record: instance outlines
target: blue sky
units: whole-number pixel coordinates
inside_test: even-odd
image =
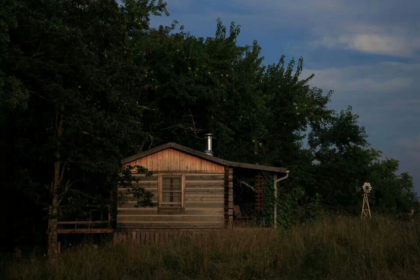
[[[337,110],[345,109],[348,105],[352,106],[354,112],[360,115],[360,124],[365,127],[369,136],[368,141],[375,148],[382,150],[385,157],[390,157],[400,160],[400,172],[408,171],[414,178],[416,192],[420,193],[420,0],[284,0],[168,0],[169,17],[153,18],[152,27],[161,24],[168,25],[174,20],[185,26],[185,30],[196,36],[203,37],[214,36],[217,18],[221,18],[225,25],[229,25],[232,20],[241,26],[241,34],[238,41],[240,45],[251,44],[255,39],[261,45],[265,64],[276,63],[283,54],[289,59],[302,56],[305,61],[303,77],[315,74],[311,84],[327,91],[335,90],[330,107]]]

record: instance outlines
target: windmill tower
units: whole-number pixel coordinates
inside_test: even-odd
[[[372,188],[370,184],[370,183],[365,182],[363,186],[362,187],[364,193],[363,196],[363,202],[361,216],[362,219],[367,217],[371,218],[371,214],[368,197],[370,192],[371,192]]]

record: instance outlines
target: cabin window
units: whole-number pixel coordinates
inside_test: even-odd
[[[159,182],[159,210],[182,210],[184,207],[184,176],[181,175],[177,176],[169,176],[161,175]]]

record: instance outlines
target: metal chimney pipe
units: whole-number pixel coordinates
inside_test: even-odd
[[[213,156],[213,152],[212,143],[213,134],[209,133],[207,133],[206,135],[205,133],[206,139],[206,150],[204,152],[208,155]]]

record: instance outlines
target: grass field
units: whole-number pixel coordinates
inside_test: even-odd
[[[401,221],[382,217],[362,221],[356,218],[340,217],[336,219],[325,219],[309,224],[297,226],[287,230],[251,229],[239,229],[223,231],[218,235],[177,240],[166,245],[153,246],[105,245],[97,247],[90,245],[80,246],[61,254],[61,258],[54,266],[50,266],[44,256],[35,254],[19,257],[2,258],[0,267],[7,279],[191,279],[368,279],[420,279],[420,221]]]

